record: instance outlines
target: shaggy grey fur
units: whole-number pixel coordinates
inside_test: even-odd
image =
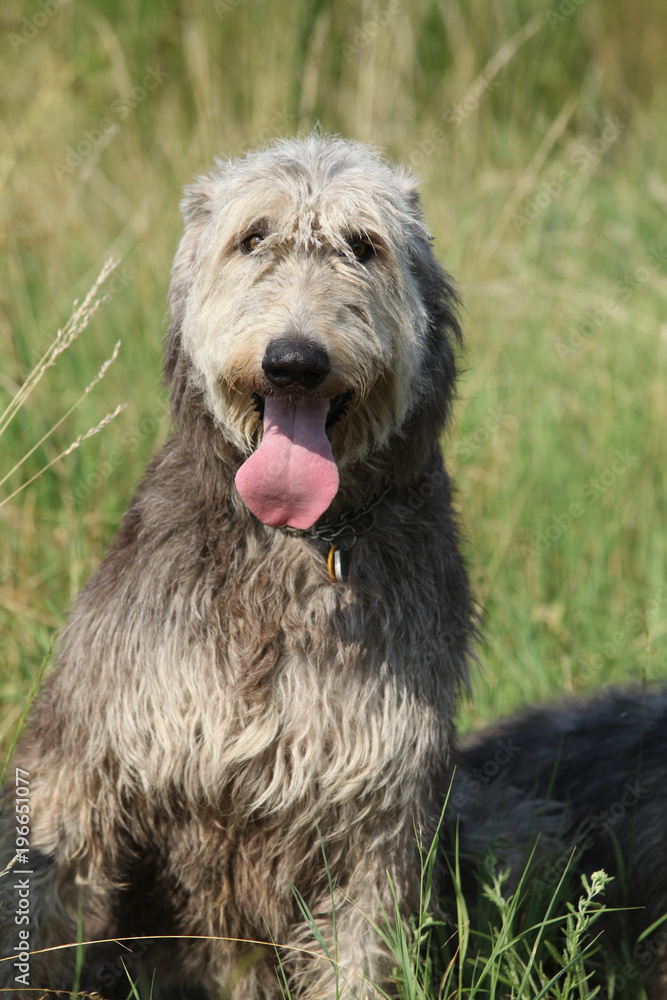
[[[453,715],[475,625],[440,444],[455,380],[456,295],[433,255],[412,178],[358,144],[315,137],[282,143],[217,169],[188,189],[183,204],[185,232],[174,263],[164,377],[171,387],[175,434],[151,463],[108,554],[82,592],[59,643],[58,667],[35,706],[13,763],[30,775],[30,950],[76,941],[79,904],[85,940],[170,934],[208,936],[212,939],[141,943],[128,952],[116,944],[88,946],[81,986],[123,998],[129,990],[119,959],[147,982],[157,969],[153,997],[214,998],[224,986],[234,1000],[279,997],[273,949],[220,938],[279,942],[295,998],[367,997],[364,976],[383,981],[390,965],[370,922],[393,908],[386,872],[389,868],[404,913],[417,902],[419,869],[414,824],[430,837],[449,774]],[[286,337],[318,345],[329,357],[330,372],[312,396],[348,400],[348,410],[330,431],[341,487],[319,524],[331,524],[381,499],[361,523],[345,584],[329,579],[322,538],[264,525],[247,510],[234,486],[234,475],[262,438],[257,399],[282,395],[261,370],[268,344]],[[291,887],[297,886],[332,948],[332,905],[318,829],[333,879],[337,923],[340,993],[333,970],[304,924]],[[64,949],[30,959],[30,987],[72,988],[75,951]],[[3,860],[11,860],[16,838],[11,784]],[[15,878],[3,879],[2,915],[16,910]],[[3,953],[11,956],[19,928],[3,920]],[[0,984],[16,988],[11,961],[0,965]]]
[[[587,701],[573,700],[561,705],[535,709],[502,721],[461,741],[457,770],[450,797],[452,815],[458,822],[462,880],[473,912],[475,905],[475,865],[489,848],[501,863],[511,867],[509,888],[515,887],[537,842],[536,854],[523,891],[541,891],[550,899],[568,864],[573,892],[579,888],[578,877],[602,869],[614,877],[603,897],[606,906],[623,908],[595,926],[594,933],[605,930],[601,940],[618,964],[616,995],[624,996],[623,982],[637,984],[640,973],[651,1000],[663,1000],[667,993],[667,924],[663,924],[641,942],[640,934],[667,913],[667,791],[664,778],[667,761],[667,690],[609,691]],[[447,850],[454,851],[454,829]]]

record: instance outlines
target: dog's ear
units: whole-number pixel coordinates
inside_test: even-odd
[[[212,215],[215,189],[215,182],[210,178],[200,178],[194,183],[186,186],[180,208],[185,224],[185,231],[178,248],[173,264],[169,298],[172,315],[176,317],[183,296],[189,283],[189,272],[195,260],[204,230]]]
[[[192,280],[192,270],[205,229],[212,215],[215,191],[215,181],[209,177],[204,177],[185,187],[180,207],[185,224],[185,230],[178,247],[173,264],[169,294],[169,303],[172,319],[166,341],[163,377],[164,383],[171,383],[175,375],[179,359],[181,342],[181,325],[189,288]]]
[[[394,171],[394,175],[401,192],[405,198],[411,211],[421,220],[423,218],[423,214],[419,192],[419,179],[408,169],[404,167],[397,167]]]
[[[452,281],[448,274],[442,269],[433,252],[432,239],[425,221],[419,190],[419,180],[409,169],[400,167],[395,170],[396,180],[412,214],[417,223],[414,233],[412,268],[430,314],[432,327],[442,332],[451,331],[456,341],[461,341],[461,331],[457,317],[460,301]]]
[[[429,401],[424,414],[430,413],[432,431],[438,434],[448,419],[457,373],[456,348],[462,344],[462,332],[459,319],[461,304],[455,285],[434,254],[432,238],[426,225],[416,176],[407,170],[402,177],[403,192],[415,223],[409,245],[410,265],[428,317],[426,356],[428,360],[428,372],[424,372],[422,383],[423,399]],[[423,430],[412,432],[416,436],[421,433],[428,440],[429,434]]]
[[[184,186],[184,196],[180,204],[180,209],[186,228],[195,221],[210,217],[211,212],[214,183],[211,178],[200,178],[194,183]]]

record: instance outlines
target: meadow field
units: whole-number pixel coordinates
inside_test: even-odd
[[[525,704],[593,691],[609,683],[646,685],[667,680],[667,80],[664,72],[667,8],[662,0],[545,0],[364,0],[358,3],[323,0],[119,0],[4,0],[1,9],[0,101],[2,105],[0,311],[0,414],[111,257],[120,261],[107,283],[108,297],[79,338],[57,358],[12,420],[0,419],[0,735],[5,759],[43,659],[75,596],[106,550],[148,459],[170,432],[160,373],[170,266],[182,227],[178,208],[182,186],[219,158],[316,127],[374,144],[415,170],[438,255],[456,278],[463,297],[466,344],[453,426],[443,446],[456,483],[470,569],[483,616],[483,640],[469,698],[460,707],[463,732]],[[123,412],[26,486],[31,477],[123,403]],[[118,356],[93,390],[84,392],[119,342]],[[538,996],[506,985],[479,996]],[[579,978],[570,996],[594,995]]]

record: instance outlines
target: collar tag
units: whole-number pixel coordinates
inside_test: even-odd
[[[348,570],[347,559],[343,559],[347,552],[334,544],[329,551],[327,559],[327,566],[330,578],[332,582],[347,582],[348,576]]]
[[[347,511],[331,522],[325,520],[323,524],[306,529],[300,529],[284,526],[280,530],[305,538],[320,539],[330,547],[327,557],[327,565],[330,581],[344,583],[348,581],[350,561],[350,551],[359,537],[365,535],[375,527],[376,509],[390,491],[390,485],[376,493],[367,505],[357,510]]]

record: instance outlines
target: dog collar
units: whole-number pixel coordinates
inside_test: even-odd
[[[287,526],[281,529],[291,534],[322,541],[329,547],[326,558],[330,581],[343,583],[347,581],[349,575],[350,553],[358,538],[368,533],[375,525],[375,510],[390,491],[389,485],[376,494],[368,504],[355,510],[348,510],[336,518],[306,529],[298,529]]]

